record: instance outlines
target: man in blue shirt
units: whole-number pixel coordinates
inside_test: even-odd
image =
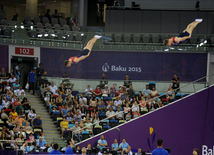
[[[146,85],[146,90],[145,88],[142,93],[146,98],[151,92],[150,88],[149,90],[149,85]]]
[[[106,108],[106,106],[105,106],[103,101],[101,101],[101,103],[98,107],[98,112],[99,114],[105,112]]]
[[[36,79],[36,73],[35,73],[33,68],[32,68],[30,73],[28,75],[28,82],[30,86],[29,89],[29,93],[32,88],[33,90],[33,96],[34,94],[35,89],[34,86]]]
[[[63,154],[59,151],[58,150],[58,144],[56,142],[53,146],[54,150],[48,153],[51,154]]]
[[[46,141],[43,139],[44,138],[40,136],[39,139],[36,140],[37,144],[35,145],[38,147],[46,147],[47,145]]]
[[[33,146],[28,146],[28,143],[26,139],[25,142],[23,145],[22,147],[21,145],[21,150],[23,150],[25,152],[30,152],[33,148]]]
[[[119,146],[119,148],[123,148],[121,149],[126,153],[128,153],[128,148],[129,144],[127,143],[125,138],[123,138],[122,142]]]
[[[18,80],[16,80],[14,84],[13,82],[13,85],[14,91],[19,89],[20,83],[19,85]]]
[[[65,107],[61,112],[63,116],[67,116],[69,111],[70,111],[67,106],[67,105],[66,103]]]
[[[73,150],[74,140],[72,138],[68,138],[67,141],[68,146],[65,152],[65,154],[68,154],[73,155]]]
[[[156,149],[152,151],[152,155],[169,155],[167,151],[161,147],[163,147],[163,140],[162,139],[158,139],[157,142],[157,148]]]
[[[36,128],[37,129],[41,129],[43,133],[42,122],[41,118],[40,120],[40,115],[38,115],[37,118],[32,119],[31,123],[33,128],[35,129]]]
[[[101,135],[100,139],[98,141],[98,145],[101,152],[102,150],[102,149],[106,147],[108,145],[106,140],[104,140],[104,135]]]

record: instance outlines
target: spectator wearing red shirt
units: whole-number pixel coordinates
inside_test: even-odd
[[[102,92],[99,86],[97,86],[95,90],[93,92],[94,96],[95,94],[97,98],[98,97],[102,96]]]
[[[121,85],[119,87],[118,95],[121,96],[124,92],[125,90],[126,92],[126,87]]]

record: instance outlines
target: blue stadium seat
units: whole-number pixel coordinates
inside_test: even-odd
[[[74,126],[76,125],[72,124],[69,124],[69,129],[73,127]]]

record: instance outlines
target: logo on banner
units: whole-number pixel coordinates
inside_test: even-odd
[[[214,155],[214,146],[213,144],[213,148],[211,148],[209,149],[207,145],[202,145],[202,155]]]
[[[108,64],[106,63],[102,66],[102,70],[105,72],[109,72],[108,71],[110,68]]]

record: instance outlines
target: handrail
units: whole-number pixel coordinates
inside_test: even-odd
[[[173,90],[174,91],[178,90],[179,89],[183,88],[191,84],[193,84],[198,81],[200,81],[200,80],[208,77],[214,75],[214,74],[210,74],[208,75],[198,79],[183,86]],[[104,121],[110,119],[108,118],[114,117],[119,114],[124,113],[126,112],[122,111],[118,113],[109,117],[104,118],[106,119],[100,120],[98,122],[94,123],[92,123],[92,126]],[[74,132],[79,132],[83,130],[84,129],[86,129],[86,127],[85,127],[81,129]],[[149,99],[149,100],[145,102],[147,103],[153,100],[154,99]],[[165,94],[158,96],[158,98],[164,96]],[[73,136],[73,131],[72,133],[72,138]],[[132,109],[134,108],[130,108],[130,110]],[[140,105],[139,103],[138,106]]]

